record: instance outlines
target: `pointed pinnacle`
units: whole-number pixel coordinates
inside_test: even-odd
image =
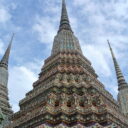
[[[64,29],[66,30],[70,30],[72,33],[72,31],[69,20],[67,11],[66,6],[65,0],[62,0],[62,7],[61,18],[60,22],[59,31],[57,32],[59,32]]]
[[[107,40],[110,50],[112,57],[113,58],[115,58],[111,45],[109,41],[110,40]]]
[[[124,77],[122,73],[120,68],[116,59],[113,51],[109,41],[107,41],[109,46],[112,57],[115,69],[118,83],[118,90],[119,90],[125,87],[128,87]]]
[[[3,57],[0,62],[0,66],[2,66],[6,68],[8,68],[8,64],[10,52],[13,40],[14,36],[14,32],[11,38],[10,42],[7,49],[6,50],[6,51]]]

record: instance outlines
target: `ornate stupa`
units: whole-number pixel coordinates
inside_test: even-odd
[[[19,102],[20,110],[12,115],[12,122],[9,126],[9,128],[45,128],[49,127],[64,128],[68,127],[81,128],[128,128],[128,119],[127,115],[128,109],[128,86],[126,82],[112,50],[111,46],[109,45],[114,63],[115,68],[118,81],[119,90],[118,101],[115,100],[111,94],[107,91],[102,83],[98,80],[98,76],[92,66],[90,61],[83,55],[79,42],[77,38],[74,34],[70,24],[68,16],[66,7],[65,0],[62,0],[62,10],[60,24],[58,32],[54,39],[52,51],[50,57],[46,59],[44,64],[39,75],[39,79],[33,84],[33,89],[27,93],[25,98]]]
[[[3,127],[4,127],[5,124],[8,123],[8,118],[11,114],[12,115],[13,112],[9,103],[8,92],[8,85],[7,87],[8,83],[8,75],[9,77],[8,72],[8,64],[10,52],[13,38],[14,35],[13,35],[8,47],[3,57],[0,62],[0,128]]]

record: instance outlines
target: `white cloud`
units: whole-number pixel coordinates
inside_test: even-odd
[[[86,45],[85,49],[83,46],[84,55],[85,54],[86,55],[88,59],[90,59],[92,63],[94,68],[96,68],[96,72],[99,74],[104,75],[105,72],[105,76],[110,76],[111,74],[111,73],[108,63],[106,63],[106,57],[105,59],[106,50],[104,49],[103,51],[101,50],[102,48],[90,45]]]
[[[49,0],[42,1],[42,0],[41,1],[42,6],[43,4],[46,6],[43,7],[43,11],[48,14],[48,13],[57,14],[60,10],[60,6],[55,6],[61,3],[61,1]]]
[[[0,23],[4,23],[8,21],[9,19],[10,21],[11,16],[7,9],[4,7],[6,6],[0,5]]]
[[[35,33],[37,33],[37,37],[40,42],[45,43],[49,43],[47,44],[52,45],[53,39],[54,41],[54,36],[56,35],[57,31],[57,27],[58,27],[57,23],[59,23],[60,17],[60,8],[59,6],[55,6],[59,3],[60,5],[60,1],[55,1],[48,0],[44,1],[40,1],[42,2],[40,3],[45,5],[42,7],[42,13],[44,13],[44,16],[43,14],[41,15],[37,14],[35,17],[35,22],[32,28]],[[45,15],[46,14],[48,15]]]
[[[38,33],[39,40],[43,43],[49,43],[53,44],[50,42],[53,42],[54,37],[56,33],[56,30],[54,24],[55,26],[55,21],[50,17],[44,17],[42,18],[38,16],[36,19],[36,24],[34,24],[33,29],[36,33]]]
[[[10,6],[11,9],[15,10],[17,8],[17,4],[15,3],[11,3]]]
[[[4,45],[1,39],[0,41],[0,55],[3,54],[4,51],[3,50]]]
[[[14,111],[18,111],[19,109],[19,108],[18,104],[20,100],[24,98],[26,93],[32,89],[32,84],[37,80],[39,71],[40,71],[41,67],[41,63],[38,62],[40,61],[36,61],[34,62],[28,63],[22,66],[15,66],[10,68],[9,86],[9,95],[11,104]]]

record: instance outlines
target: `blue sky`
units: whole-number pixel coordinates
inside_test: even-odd
[[[38,79],[38,75],[43,65],[43,61],[50,55],[54,37],[56,35],[58,28],[60,19],[61,5],[61,0],[0,0],[0,58],[1,58],[7,46],[13,32],[15,33],[15,37],[13,43],[10,59],[9,68],[9,94],[10,102],[14,111],[18,111],[19,107],[18,106],[19,101],[25,96],[25,93],[32,89],[32,83]],[[128,8],[128,1],[126,0],[69,0],[66,1],[71,24],[71,25],[75,34],[78,38],[80,42],[84,55],[91,61],[94,68],[99,77],[100,81],[104,84],[106,89],[116,98],[118,92],[117,89],[117,84],[113,64],[106,40],[109,39],[111,43],[116,56],[127,81],[128,75],[128,39],[128,14],[127,16]]]

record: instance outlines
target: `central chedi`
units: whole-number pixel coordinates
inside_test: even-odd
[[[91,127],[95,126],[96,128],[100,128],[104,127],[106,128],[110,127],[121,128],[128,128],[128,119],[121,111],[118,103],[112,96],[109,92],[105,90],[104,85],[96,78],[98,77],[93,68],[89,60],[85,58],[83,54],[78,40],[75,36],[71,28],[67,12],[66,7],[65,1],[63,0],[62,5],[62,11],[60,24],[58,32],[54,40],[51,56],[47,59],[46,59],[41,71],[39,78],[33,85],[33,90],[27,93],[25,98],[19,102],[20,107],[20,111],[16,113],[12,116],[12,122],[9,127],[16,128],[33,128],[56,127],[73,127],[71,126],[78,127]]]

